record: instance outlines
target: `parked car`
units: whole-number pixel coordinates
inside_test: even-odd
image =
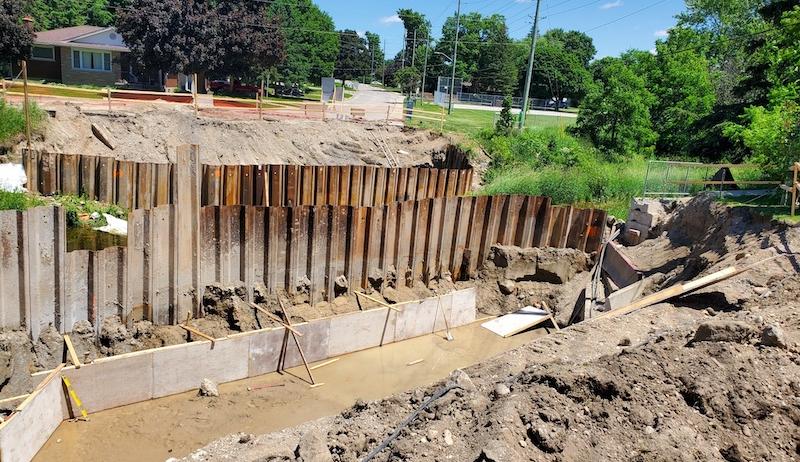
[[[275,82],[273,86],[275,91],[275,96],[291,97],[295,97],[299,98],[305,96],[304,90],[296,83],[290,84],[286,84],[283,82]]]
[[[559,109],[565,109],[569,107],[568,103],[567,98],[562,98],[560,101],[554,98],[551,98],[547,103],[547,108],[555,110],[558,108]]]

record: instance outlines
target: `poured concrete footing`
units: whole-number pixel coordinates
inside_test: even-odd
[[[281,367],[289,368],[303,364],[297,347],[285,328],[279,327],[232,335],[214,342],[204,341],[166,347],[99,359],[80,368],[65,367],[61,374],[69,377],[87,412],[93,413],[116,407],[197,389],[202,379],[207,378],[219,383],[229,382],[277,371]],[[456,327],[472,323],[476,318],[476,290],[472,288],[453,292],[442,297],[398,305],[399,311],[380,308],[310,321],[294,326],[303,336],[298,338],[307,360],[313,362],[353,352],[444,330],[446,325]],[[36,454],[62,420],[77,414],[64,393],[59,375],[45,386],[23,411],[0,427],[0,459],[4,462],[28,461]],[[33,375],[44,379],[48,372]]]

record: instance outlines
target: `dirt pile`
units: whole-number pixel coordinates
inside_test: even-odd
[[[749,271],[692,296],[649,307],[620,318],[597,320],[578,324],[454,375],[451,380],[462,386],[448,391],[421,412],[375,460],[544,461],[613,460],[655,461],[660,460],[797,460],[800,456],[800,281],[796,257],[783,257],[755,266]],[[702,198],[678,205],[660,236],[628,250],[658,288],[716,271],[732,264],[749,265],[775,253],[800,251],[800,229],[772,223],[745,210],[730,209]],[[185,460],[298,460],[305,436],[313,432],[324,437],[326,448],[316,448],[317,460],[360,461],[446,383],[440,383],[374,402],[359,403],[344,413],[280,432],[239,441],[235,434],[200,449]]]
[[[79,103],[47,102],[46,108],[55,111],[55,117],[49,118],[42,133],[34,143],[34,148],[52,152],[112,156],[118,159],[148,162],[175,162],[175,147],[184,144],[199,144],[201,148],[201,162],[208,164],[218,164],[387,165],[386,155],[381,146],[385,144],[397,157],[402,166],[431,165],[446,152],[451,144],[449,139],[421,130],[410,130],[381,123],[353,123],[333,120],[325,121],[299,120],[251,121],[229,121],[202,117],[197,119],[190,107],[159,105],[139,105],[112,112],[82,110]],[[103,129],[113,141],[113,151],[92,133],[92,124]]]

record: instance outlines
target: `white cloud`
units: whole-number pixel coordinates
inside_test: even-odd
[[[656,55],[658,54],[656,49],[654,48],[652,49],[649,50],[649,51],[652,55]]]
[[[663,29],[665,30],[658,30],[654,32],[654,36],[659,38],[663,38],[668,36],[669,34],[669,30]]]
[[[391,24],[402,23],[402,21],[400,17],[396,14],[395,15],[382,17],[380,18],[379,22],[383,24]]]
[[[623,1],[621,0],[617,0],[615,1],[606,3],[600,6],[600,9],[605,10],[617,8],[623,6]]]

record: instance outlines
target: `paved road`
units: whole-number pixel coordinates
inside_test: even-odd
[[[388,110],[389,118],[396,119],[402,119],[402,103],[404,98],[401,94],[393,92],[385,91],[369,85],[360,84],[354,95],[349,99],[345,100],[346,109],[353,108],[365,109],[367,120],[386,120]]]
[[[547,110],[530,109],[528,112],[529,115],[536,115],[558,117],[564,117],[577,118],[577,113],[567,112],[559,112]],[[463,104],[454,104],[454,108],[461,109],[481,110],[484,111],[500,112],[503,108],[499,107]],[[520,109],[512,109],[512,114],[519,114]]]

